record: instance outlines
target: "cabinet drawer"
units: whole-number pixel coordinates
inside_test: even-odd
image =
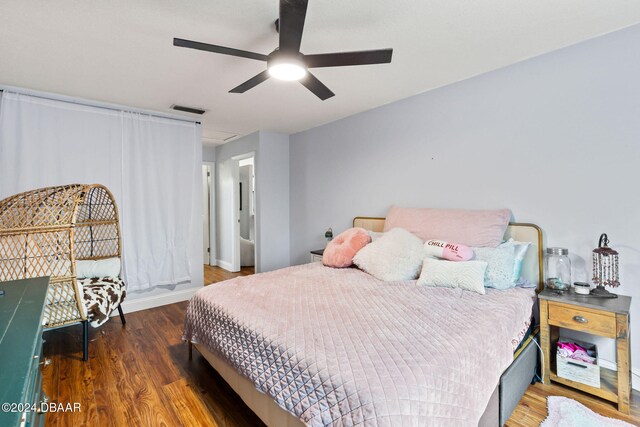
[[[554,303],[550,303],[548,314],[550,324],[574,330],[583,331],[599,335],[615,338],[616,334],[616,320],[614,315],[609,313],[598,313],[561,304]]]

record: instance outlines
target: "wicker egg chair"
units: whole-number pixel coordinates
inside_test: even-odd
[[[83,292],[76,278],[76,260],[97,260],[121,256],[121,243],[118,213],[114,198],[106,187],[97,184],[89,185],[73,184],[63,186],[43,188],[15,195],[0,201],[0,281],[46,276],[50,277],[48,294],[43,316],[45,330],[83,323],[83,359],[88,360],[88,321],[86,308],[83,304]],[[125,321],[121,307],[117,305],[123,325]]]

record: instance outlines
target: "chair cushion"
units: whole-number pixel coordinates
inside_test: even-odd
[[[109,318],[110,314],[119,306],[126,296],[125,283],[118,277],[102,277],[100,278],[90,278],[78,279],[78,283],[81,287],[83,291],[83,302],[87,312],[87,317],[92,327],[98,327],[105,323]]]

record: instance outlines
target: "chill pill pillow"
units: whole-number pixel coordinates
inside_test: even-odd
[[[474,253],[470,247],[455,243],[447,242],[442,240],[432,239],[425,242],[424,247],[427,254],[435,257],[452,261],[468,261],[473,257]]]
[[[323,254],[323,264],[328,267],[341,268],[350,267],[353,263],[353,259],[358,251],[371,242],[371,238],[368,232],[362,228],[351,228],[341,233],[328,243]]]

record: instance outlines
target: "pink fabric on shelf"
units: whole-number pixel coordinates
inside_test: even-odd
[[[511,214],[510,209],[486,210],[442,209],[418,208],[404,208],[391,206],[385,221],[384,232],[399,227],[407,230],[424,240],[438,239],[457,242],[464,245],[478,247],[496,247],[502,242]]]
[[[353,259],[359,250],[371,242],[371,238],[368,232],[362,228],[351,228],[341,233],[329,242],[323,253],[323,264],[328,267],[341,268],[350,267],[353,263]]]
[[[557,342],[557,351],[558,355],[591,364],[595,364],[598,359],[589,355],[586,349],[581,346],[571,342]]]
[[[586,352],[586,349],[574,343],[568,342],[557,342],[557,348],[561,349],[565,349],[572,353],[579,350]]]

